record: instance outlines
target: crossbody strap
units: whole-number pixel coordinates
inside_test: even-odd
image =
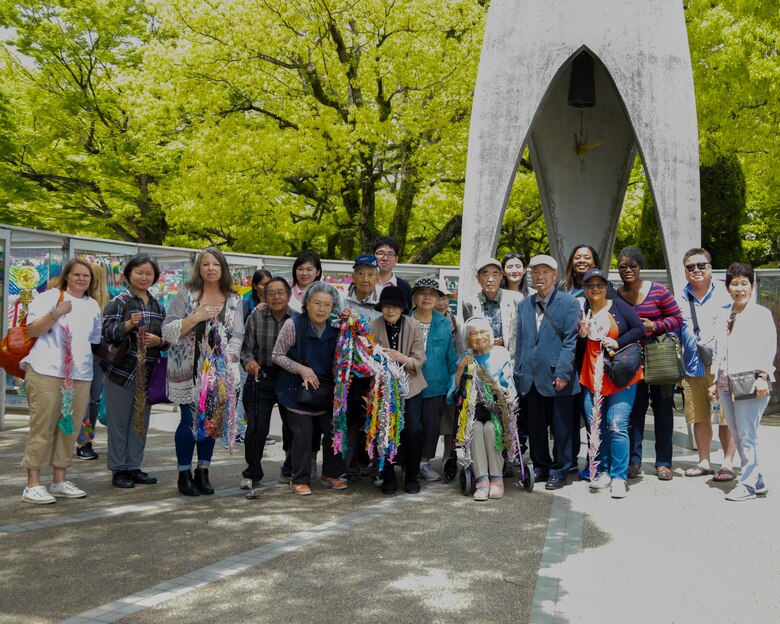
[[[538,298],[535,301],[535,303],[542,313],[544,318],[546,319],[548,323],[562,342],[563,342],[564,338],[564,334],[550,316],[547,312],[545,307]]]
[[[693,320],[694,332],[697,337],[699,336],[699,328],[695,306],[692,299],[690,297],[688,300],[691,312],[692,320]]]

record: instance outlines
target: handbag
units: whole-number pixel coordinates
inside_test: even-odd
[[[130,349],[130,334],[126,334],[125,338],[120,343],[112,343],[103,338],[99,344],[93,346],[93,355],[97,357],[107,364],[118,368],[122,367]],[[125,307],[124,321],[129,320],[129,309]]]
[[[31,337],[28,332],[25,318],[18,327],[11,328],[0,344],[0,366],[10,375],[23,379],[25,378],[25,370],[21,368],[20,363],[31,351],[37,341],[37,337]],[[58,300],[57,305],[64,300],[64,291],[61,290]]]
[[[682,359],[682,352],[679,338],[674,334],[667,332],[661,335],[648,338],[644,348],[644,375],[646,383],[653,385],[671,385],[679,383],[684,375],[684,363]]]
[[[331,410],[333,406],[334,390],[335,385],[332,379],[318,376],[319,382],[319,386],[317,389],[301,386],[298,393],[298,401],[301,406],[310,410],[319,412]]]
[[[298,392],[298,403],[303,407],[309,410],[317,412],[328,411],[332,410],[333,406],[335,383],[333,379],[324,377],[318,375],[319,385],[317,389],[310,387],[305,387],[302,382]],[[305,365],[306,359],[307,342],[305,332],[302,332],[301,360]]]
[[[619,388],[623,388],[633,379],[642,363],[642,350],[641,345],[637,342],[633,342],[612,353],[605,352],[604,361],[604,366],[605,372],[614,385]]]
[[[147,404],[152,405],[163,404],[172,402],[167,398],[167,364],[168,358],[164,355],[158,355],[153,366],[147,387]]]
[[[694,333],[697,339],[697,351],[699,359],[704,366],[709,366],[712,364],[713,354],[713,349],[700,341],[700,331],[694,304],[690,298],[689,302],[693,324]]]
[[[728,387],[729,392],[733,401],[745,400],[757,397],[754,388],[754,384],[757,378],[754,370],[750,371],[737,373],[727,375]],[[771,396],[772,388],[772,382],[767,378],[768,388]]]

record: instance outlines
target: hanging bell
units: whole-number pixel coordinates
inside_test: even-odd
[[[594,58],[587,53],[583,51],[573,60],[571,70],[568,94],[568,105],[573,107],[582,108],[590,108],[595,106],[596,102],[594,66]]]

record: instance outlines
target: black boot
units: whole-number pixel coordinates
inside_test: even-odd
[[[192,475],[190,470],[183,471],[179,471],[178,486],[180,493],[186,496],[198,496],[200,493],[193,480]]]
[[[200,494],[209,495],[214,494],[214,490],[209,481],[209,473],[208,468],[197,468],[194,473],[194,484],[197,488]]]

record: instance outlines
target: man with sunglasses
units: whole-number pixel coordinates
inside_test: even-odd
[[[730,308],[732,301],[725,287],[719,282],[712,279],[711,254],[703,248],[692,248],[684,254],[683,263],[687,283],[683,290],[679,303],[684,322],[682,331],[685,366],[686,370],[683,382],[686,422],[693,425],[695,441],[698,449],[699,462],[684,472],[689,477],[713,475],[715,481],[729,481],[734,479],[733,461],[736,448],[723,414],[717,414],[719,438],[724,452],[724,458],[719,471],[715,473],[710,464],[710,449],[713,436],[711,417],[711,407],[708,389],[715,382],[710,370],[712,350],[714,346],[718,319],[722,317],[722,310]]]

